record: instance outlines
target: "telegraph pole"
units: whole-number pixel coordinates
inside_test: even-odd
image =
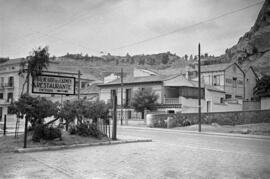
[[[28,119],[25,115],[25,122],[24,137],[24,148],[27,148],[27,139],[28,125]],[[30,81],[30,74],[27,75],[29,75],[27,79],[27,95],[29,95]]]
[[[80,78],[81,74],[79,69],[78,74],[78,100],[80,100],[80,81],[81,79]]]
[[[113,123],[112,136],[112,140],[117,140],[117,92],[115,91],[114,90],[112,94],[113,100],[112,99],[113,105]]]
[[[200,54],[200,44],[199,42],[198,49],[198,84],[199,90],[198,97],[199,95],[198,102],[198,117],[199,121],[198,119],[199,126],[198,131],[201,132],[201,69]]]
[[[123,125],[123,68],[121,68],[121,125]]]

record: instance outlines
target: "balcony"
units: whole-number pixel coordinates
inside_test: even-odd
[[[180,98],[164,98],[164,104],[181,104],[181,102]]]
[[[0,104],[3,105],[10,105],[12,101],[12,99],[7,100],[5,99],[0,99]]]
[[[12,83],[0,83],[0,90],[3,89],[14,89],[14,84]]]

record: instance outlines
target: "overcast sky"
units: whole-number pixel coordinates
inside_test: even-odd
[[[0,35],[0,57],[9,57],[11,58],[27,56],[32,49],[38,46],[43,46],[48,45],[50,54],[56,56],[63,55],[67,53],[79,53],[91,55],[101,55],[108,52],[114,55],[137,54],[150,54],[170,51],[180,56],[187,54],[196,54],[198,41],[202,46],[202,53],[207,53],[217,55],[223,54],[226,49],[237,43],[239,37],[249,30],[254,23],[258,14],[262,4],[217,19],[213,21],[206,21],[226,13],[260,2],[262,0],[0,0],[0,20],[1,24]],[[136,43],[165,34],[167,34],[174,31],[174,33],[158,38],[140,43]],[[191,26],[201,21],[205,21],[199,25]]]

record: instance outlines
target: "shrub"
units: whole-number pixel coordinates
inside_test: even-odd
[[[38,142],[42,139],[47,140],[53,140],[57,138],[59,138],[61,141],[62,134],[60,129],[58,128],[50,127],[42,125],[37,125],[34,130],[33,134],[32,139],[34,142]]]
[[[105,134],[104,134],[100,131],[98,129],[96,125],[92,124],[87,124],[84,123],[77,125],[77,130],[76,130],[78,135],[82,136],[87,137],[91,136],[96,138],[100,138],[105,136]]]
[[[74,135],[77,134],[77,130],[76,126],[70,126],[68,130],[70,135]]]

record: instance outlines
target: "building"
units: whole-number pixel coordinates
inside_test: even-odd
[[[236,63],[225,63],[223,64],[219,64],[207,65],[201,66],[201,77],[203,82],[207,85],[214,86],[218,89],[223,90],[225,93],[225,100],[234,100],[238,101],[249,100],[253,98],[253,88],[255,87],[257,78],[256,74],[253,69],[252,67],[248,68],[246,71],[242,70],[240,66]],[[188,78],[190,79],[198,77],[197,67],[193,68],[189,68],[186,73],[187,73]]]
[[[15,115],[10,114],[9,105],[14,101],[18,100],[21,94],[25,81],[25,77],[20,76],[18,73],[20,69],[20,64],[23,59],[22,58],[18,59],[13,59],[6,62],[0,64],[0,122],[6,114],[8,121],[15,121]],[[55,102],[55,101],[62,102],[66,100],[72,100],[77,98],[78,88],[78,71],[72,70],[64,70],[55,62],[51,62],[47,70],[50,72],[45,72],[42,74],[53,75],[72,76],[76,78],[75,82],[76,84],[75,95],[68,95],[46,94],[38,94],[32,93],[32,86],[30,82],[30,87],[29,94],[33,96],[42,96],[47,98]],[[98,99],[99,91],[96,85],[103,82],[96,79],[89,74],[82,72],[80,80],[80,97],[85,98],[89,100],[94,100]],[[71,74],[61,74],[66,72]],[[26,84],[24,88],[24,91],[26,91]]]
[[[134,111],[131,106],[131,102],[134,95],[137,90],[152,89],[159,97],[157,103],[158,111],[161,111],[170,113],[181,112],[185,113],[198,112],[198,82],[189,80],[184,77],[186,76],[180,75],[161,75],[129,76],[123,79],[123,104],[125,113],[127,113],[128,118],[131,118]],[[242,108],[241,104],[236,104],[236,106],[232,106],[223,102],[226,96],[225,91],[219,89],[214,86],[208,85],[202,85],[201,93],[202,95],[202,112],[221,111],[227,110],[228,111],[238,110]],[[117,99],[117,103],[120,107],[121,103],[121,79],[116,79],[116,80],[103,84],[98,85],[100,88],[100,100],[104,100],[107,104],[111,102],[112,96],[113,91],[115,91],[118,97]]]

